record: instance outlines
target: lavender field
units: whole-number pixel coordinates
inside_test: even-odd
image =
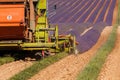
[[[50,24],[53,25],[58,24],[59,26],[59,34],[71,34],[76,36],[77,40],[78,43],[79,41],[79,46],[78,44],[77,48],[80,52],[84,52],[90,49],[97,41],[103,29],[107,26],[112,26],[113,14],[116,2],[116,0],[48,0],[48,16]],[[80,35],[87,29],[90,28],[91,26],[91,29],[87,31],[84,35]]]

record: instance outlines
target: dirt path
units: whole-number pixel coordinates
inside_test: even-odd
[[[106,27],[102,33],[102,35],[99,39],[96,45],[90,50],[82,54],[76,55],[71,55],[50,66],[41,71],[30,79],[31,80],[75,80],[75,79],[77,75],[85,66],[89,61],[93,55],[94,55],[97,50],[106,40],[110,32],[112,27]]]
[[[120,70],[119,72],[120,68],[120,63],[119,65],[120,61],[120,27],[119,27],[117,32],[118,34],[117,33],[117,38],[116,42],[115,47],[111,53],[106,60],[106,63],[104,64],[102,69],[99,75],[98,80],[120,80]]]
[[[21,60],[21,61],[12,62],[7,64],[5,64],[1,66],[0,67],[0,80],[7,80],[11,77],[18,73],[19,72],[23,70],[33,64],[31,63],[33,62],[25,62]]]

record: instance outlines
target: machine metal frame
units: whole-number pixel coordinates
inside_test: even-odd
[[[51,28],[49,25],[47,17],[47,0],[38,0],[38,2],[35,0],[35,2],[37,2],[36,10],[37,10],[37,19],[36,23],[34,19],[30,19],[30,26],[29,31],[31,31],[32,35],[31,34],[32,41],[24,42],[21,40],[14,42],[15,41],[11,42],[12,41],[8,42],[0,42],[0,48],[1,50],[5,50],[8,49],[6,50],[12,49],[25,50],[34,51],[32,50],[38,51],[42,51],[40,52],[47,51],[54,52],[69,51],[69,52],[71,51],[75,51],[76,47],[75,41],[75,36],[67,35],[63,36],[59,35],[58,28],[57,24],[55,28]],[[31,8],[29,9],[34,9],[32,8],[36,6],[33,6],[34,2],[34,0],[29,0],[30,2],[30,6]],[[35,16],[34,12],[32,15],[34,14],[33,18],[34,16],[35,18]],[[50,34],[51,31],[54,34]]]

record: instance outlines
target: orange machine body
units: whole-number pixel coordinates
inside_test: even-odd
[[[1,4],[0,7],[0,40],[19,40],[24,39],[25,25],[25,5],[23,4]]]

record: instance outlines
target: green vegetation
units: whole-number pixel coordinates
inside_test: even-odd
[[[11,62],[15,60],[14,58],[10,57],[0,57],[0,65]]]
[[[44,68],[45,68],[51,64],[52,64],[64,57],[68,55],[67,53],[60,53],[53,56],[50,56],[44,59],[34,63],[33,65],[21,72],[11,78],[10,80],[26,80],[30,78],[36,74],[41,70]]]
[[[96,54],[85,68],[78,76],[77,80],[96,80],[100,71],[103,64],[104,64],[105,60],[109,54],[112,50],[114,46],[116,38],[117,26],[119,25],[115,25],[115,27],[114,27],[112,32],[110,36],[109,37],[109,38],[105,44],[98,50]]]
[[[78,76],[77,80],[96,80],[98,76],[103,64],[104,64],[105,60],[112,50],[114,46],[116,38],[116,34],[118,26],[119,24],[120,26],[120,5],[118,5],[118,14],[117,25],[114,26],[116,27],[114,27],[112,32],[110,36],[109,37],[109,38],[105,44],[100,48],[96,54],[85,68]],[[118,4],[120,4],[120,0],[117,1],[119,1]]]

